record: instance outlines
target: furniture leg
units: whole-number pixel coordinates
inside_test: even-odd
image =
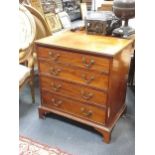
[[[46,112],[40,108],[38,108],[39,118],[44,119],[45,119]]]
[[[111,137],[111,131],[106,131],[101,129],[95,128],[97,131],[101,133],[103,137],[103,141],[108,144],[110,143]]]
[[[32,80],[30,80],[30,84],[29,82],[31,92],[32,100],[33,103],[35,103],[34,88],[34,84]]]
[[[35,92],[34,87],[34,68],[32,68],[30,79],[30,82],[29,83],[31,92],[32,102],[35,103],[35,94],[34,90]]]

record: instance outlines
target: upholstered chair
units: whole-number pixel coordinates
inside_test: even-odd
[[[22,3],[20,6],[21,10],[25,10],[21,13],[23,14],[23,12],[25,13],[24,15],[26,15],[30,22],[29,23],[26,28],[23,24],[23,27],[26,29],[31,29],[31,34],[27,35],[28,34],[23,33],[22,40],[24,40],[24,41],[21,45],[22,47],[20,48],[19,57],[20,66],[19,71],[20,69],[20,76],[19,74],[20,80],[19,79],[20,91],[26,83],[29,83],[31,91],[32,99],[33,104],[35,102],[34,89],[34,66],[36,66],[37,59],[36,56],[34,42],[37,38],[38,39],[51,35],[51,33],[48,25],[45,20],[44,16],[40,13],[33,7],[29,4]],[[21,65],[22,63],[22,67]],[[26,39],[23,39],[24,38]]]
[[[43,15],[37,10],[29,4],[24,4],[25,7],[29,10],[33,17],[35,21],[36,27],[36,31],[35,40],[43,38],[47,36],[52,35],[50,31],[50,29]],[[35,46],[33,46],[33,53],[34,63],[36,66],[37,59],[35,51]]]
[[[23,5],[19,4],[19,23],[20,21],[19,30],[20,30],[19,35],[20,35],[19,38],[20,45],[19,50],[19,69],[18,67],[19,73],[19,90],[21,91],[24,85],[28,83],[29,83],[31,91],[32,99],[33,104],[35,102],[34,87],[34,64],[33,49],[34,43],[33,45],[36,35],[36,26],[35,21],[32,15]]]

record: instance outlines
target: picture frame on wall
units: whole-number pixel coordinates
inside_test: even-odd
[[[57,13],[63,11],[63,5],[62,0],[41,0],[41,1],[45,15],[47,13],[53,12],[51,13]]]
[[[69,15],[68,16],[67,12],[63,11],[63,12],[58,13],[59,18],[61,23],[64,29],[65,28],[71,28],[71,21]]]
[[[57,15],[53,13],[47,13],[46,15],[45,13],[45,18],[49,26],[51,32],[55,32],[61,30],[62,28],[58,15]]]
[[[55,10],[56,13],[64,11],[63,10],[63,5],[62,0],[55,0],[56,6],[56,12]]]
[[[43,9],[43,10],[45,14],[49,13],[53,12],[51,13],[55,13],[56,3],[54,0],[41,0],[42,5]]]

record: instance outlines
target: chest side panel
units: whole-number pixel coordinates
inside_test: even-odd
[[[111,60],[110,74],[109,79],[109,86],[108,99],[107,116],[108,122],[111,122],[112,120],[124,105],[125,104],[126,94],[127,84],[129,67],[130,63],[132,48],[132,44],[130,44],[118,54]]]

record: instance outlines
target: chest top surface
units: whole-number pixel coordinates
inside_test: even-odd
[[[51,36],[35,41],[36,44],[47,46],[60,48],[73,50],[77,51],[78,50],[84,53],[87,52],[101,54],[101,55],[114,56],[124,48],[133,42],[133,39],[122,39],[113,37],[94,35],[89,35],[82,31],[74,32],[69,31],[65,32]]]

